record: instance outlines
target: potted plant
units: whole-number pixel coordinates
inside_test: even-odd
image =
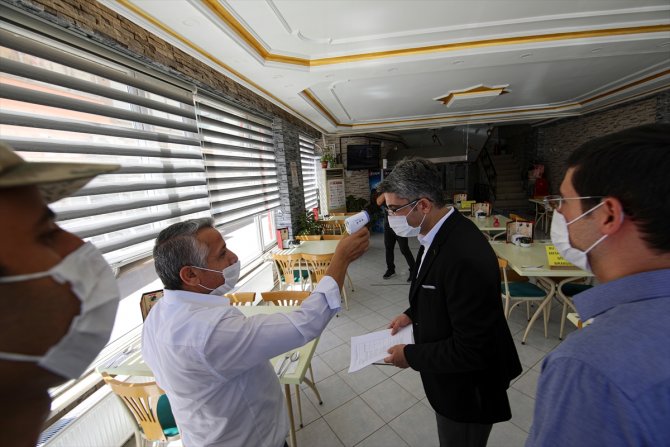
[[[324,152],[324,153],[321,158],[321,164],[323,169],[330,167],[335,162],[334,158],[330,152]]]
[[[299,230],[297,234],[297,240],[317,240],[321,239],[322,229],[321,225],[316,221],[313,212],[307,212],[299,217],[297,222]]]

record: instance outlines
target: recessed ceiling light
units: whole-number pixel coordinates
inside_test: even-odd
[[[191,27],[198,25],[199,23],[197,20],[193,19],[187,19],[182,21],[182,24],[186,26]]]
[[[601,51],[603,49],[600,47],[596,48],[595,48],[591,50],[592,53],[596,53]]]
[[[464,63],[464,60],[456,60],[452,62],[455,66],[456,65]]]
[[[525,53],[521,55],[520,58],[527,58],[532,56],[532,53]]]
[[[273,75],[272,78],[275,79],[279,79],[283,78],[283,75]]]

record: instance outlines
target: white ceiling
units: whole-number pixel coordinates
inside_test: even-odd
[[[100,0],[104,4],[327,133],[373,132],[419,128],[432,128],[470,123],[528,122],[580,114],[670,87],[670,3],[666,0],[432,0]],[[437,99],[451,95],[448,107]]]

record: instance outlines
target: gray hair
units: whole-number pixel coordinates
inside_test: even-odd
[[[155,269],[166,289],[177,290],[182,289],[182,281],[179,274],[182,267],[187,266],[206,267],[207,247],[196,239],[196,233],[203,228],[213,228],[213,218],[200,218],[177,223],[162,230],[157,237],[153,251]]]
[[[416,159],[404,159],[400,161],[386,179],[381,182],[377,188],[378,193],[392,193],[404,199],[411,201],[421,198],[427,198],[433,202],[437,207],[444,207],[447,203],[445,194],[442,188],[441,174],[437,166],[428,160],[418,158]]]

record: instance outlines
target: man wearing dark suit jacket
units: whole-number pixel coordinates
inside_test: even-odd
[[[408,237],[417,236],[421,245],[416,263],[418,272],[413,277],[409,295],[410,307],[389,324],[393,333],[412,323],[415,344],[393,346],[384,361],[401,368],[411,367],[420,372],[426,395],[436,414],[440,446],[485,446],[493,423],[511,419],[511,412],[506,391],[511,380],[521,373],[522,368],[503,312],[499,270],[496,256],[486,239],[472,222],[447,204],[441,186],[441,175],[436,166],[424,159],[403,160],[377,189],[384,194],[390,224],[397,234]]]

